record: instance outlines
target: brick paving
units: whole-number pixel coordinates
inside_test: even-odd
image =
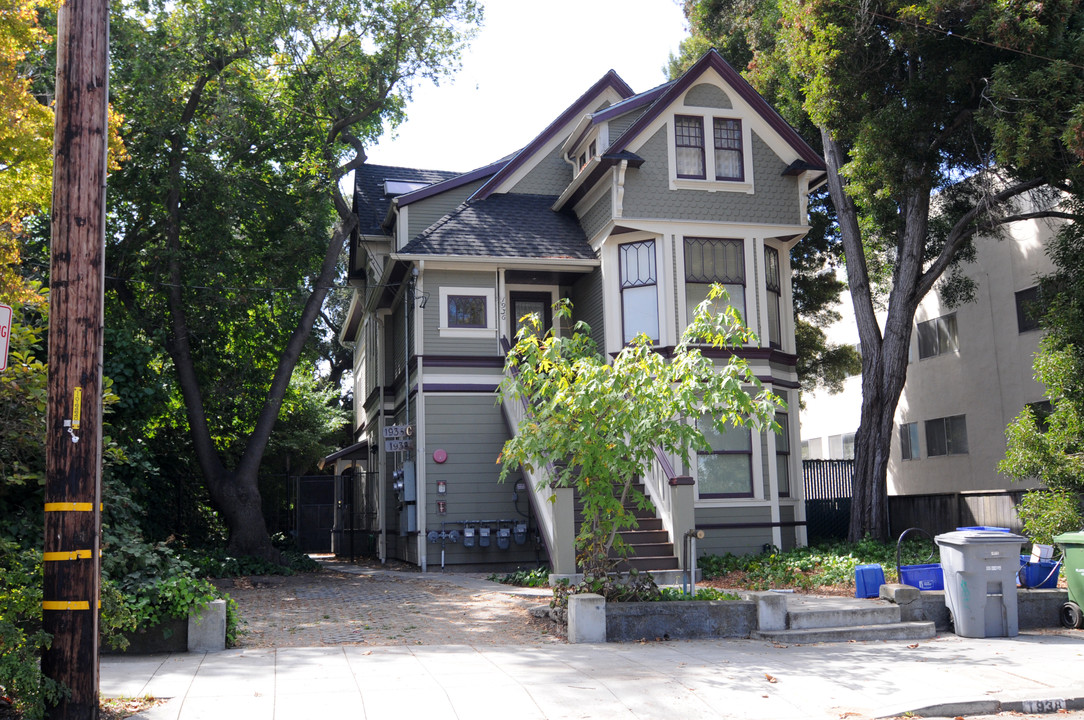
[[[508,587],[484,580],[484,575],[426,573],[327,563],[323,571],[284,577],[266,576],[219,580],[218,585],[236,600],[244,625],[238,646],[244,648],[314,647],[340,645],[547,645],[564,641],[563,630],[551,622],[530,617],[528,607],[549,602],[550,593]]]

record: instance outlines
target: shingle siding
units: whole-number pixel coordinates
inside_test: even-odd
[[[580,220],[582,226],[587,239],[589,240],[602,229],[605,224],[612,218],[612,205],[610,193],[606,193],[586,211]]]
[[[660,128],[644,145],[634,151],[646,160],[639,170],[629,170],[625,178],[624,217],[719,222],[733,221],[778,224],[800,224],[797,179],[780,175],[786,165],[758,136],[752,135],[755,193],[731,192],[711,192],[696,190],[669,190],[669,178],[666,128]]]
[[[572,287],[570,298],[572,302],[575,319],[584,321],[590,326],[592,338],[600,348],[604,346],[605,332],[603,287],[601,270],[597,268],[592,272],[576,282]]]
[[[609,139],[611,144],[619,138],[648,108],[639,108],[626,114],[608,121],[608,129]]]
[[[684,101],[685,106],[727,109],[733,109],[732,101],[723,90],[713,84],[703,83],[695,86],[686,93]]]
[[[508,192],[542,195],[560,195],[573,179],[573,167],[562,159],[559,145],[551,153],[540,159],[537,165],[528,172],[525,177],[513,186]]]

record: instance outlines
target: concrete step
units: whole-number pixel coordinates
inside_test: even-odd
[[[899,640],[921,640],[933,638],[936,634],[934,622],[901,622],[890,624],[859,625],[843,627],[821,627],[768,631],[753,631],[750,638],[766,640],[783,644],[801,644],[835,642]]]
[[[899,606],[892,604],[878,604],[861,607],[812,607],[797,609],[788,608],[787,617],[787,628],[797,630],[895,624],[902,620]]]

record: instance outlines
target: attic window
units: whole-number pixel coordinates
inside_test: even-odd
[[[751,142],[750,131],[739,117],[721,117],[716,109],[705,109],[703,114],[674,115],[670,152],[670,189],[691,189],[717,191],[753,192]]]
[[[384,195],[387,197],[395,197],[421,189],[429,185],[430,183],[418,181],[398,180],[393,180],[389,179],[384,181]]]

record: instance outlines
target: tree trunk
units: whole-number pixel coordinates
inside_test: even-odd
[[[258,477],[255,473],[243,475],[223,470],[206,480],[212,500],[222,513],[229,529],[228,552],[234,556],[252,556],[276,563],[281,562],[281,555],[271,544],[262,511],[262,501],[258,486]]]

